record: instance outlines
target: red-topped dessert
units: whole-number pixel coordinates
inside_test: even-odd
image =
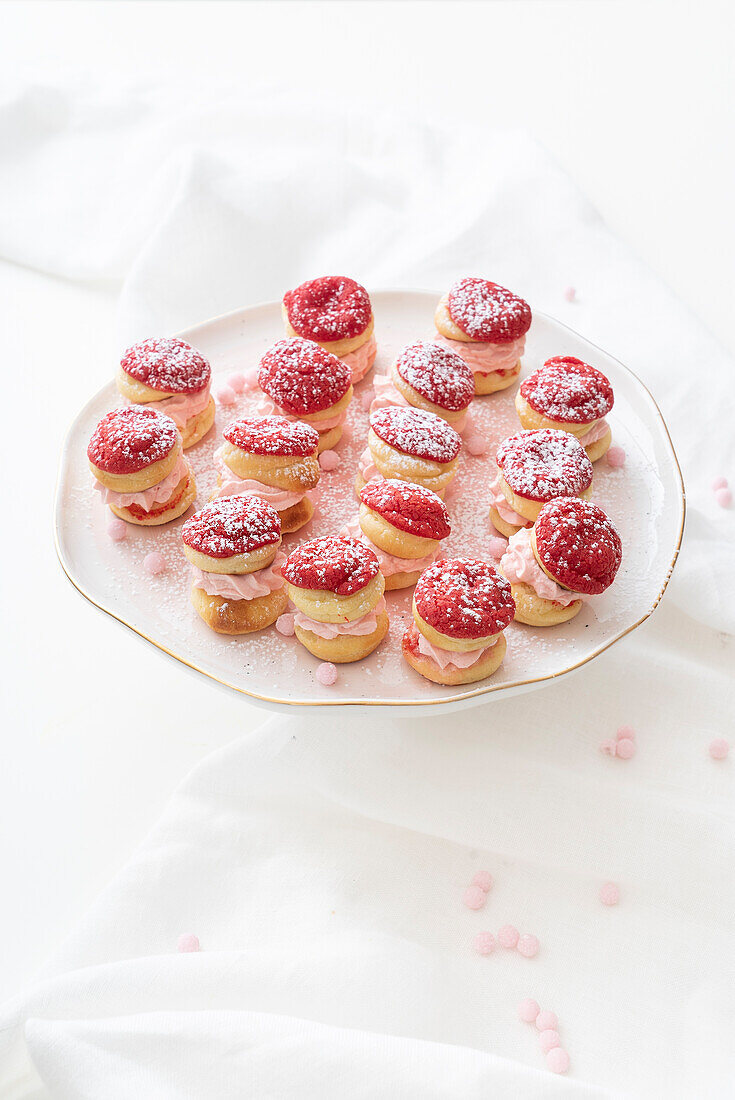
[[[176,338],[155,338],[143,341],[128,348],[122,357],[117,376],[118,389],[126,400],[135,404],[155,403],[157,411],[170,416],[180,430],[184,449],[191,447],[207,433],[214,423],[215,409],[214,402],[210,395],[211,370],[209,362],[201,353],[184,341]]]
[[[522,528],[530,528],[544,503],[557,497],[566,496],[587,497],[592,481],[592,465],[584,449],[575,437],[565,432],[549,429],[522,432],[506,439],[498,449],[496,457],[498,473],[490,488],[491,498],[490,517],[496,529],[506,536],[514,534]]]
[[[584,601],[605,591],[614,581],[622,560],[622,543],[613,523],[599,506],[575,497],[563,497],[544,504],[531,531],[522,529],[510,538],[507,549],[500,562],[500,569],[511,584],[516,606],[516,619],[529,625],[548,626],[568,621],[578,613]]]
[[[283,568],[289,594],[297,609],[294,621],[295,633],[299,640],[310,652],[324,661],[346,663],[361,659],[377,647],[387,632],[389,623],[383,595],[385,584],[376,555],[362,542],[354,538],[329,536],[302,544],[290,554]]]
[[[413,603],[414,625],[409,628],[403,638],[403,654],[408,663],[425,677],[439,684],[464,684],[486,678],[500,666],[506,651],[506,644],[503,631],[514,618],[515,605],[509,582],[490,564],[476,559],[457,558],[437,561],[422,574],[416,586]]]
[[[266,352],[261,361],[258,374],[259,384],[267,399],[256,410],[263,415],[280,415],[304,421],[312,425],[319,433],[319,452],[333,447],[342,435],[344,420],[353,393],[350,370],[342,361],[313,341],[298,338],[279,341]]]
[[[356,485],[358,496],[365,484],[375,478],[391,478],[414,483],[432,490],[442,497],[456,470],[461,443],[459,435],[445,420],[430,412],[402,406],[387,406],[371,413],[367,448],[360,457]]]
[[[460,355],[473,372],[476,394],[486,394],[511,386],[520,373],[526,335],[533,319],[527,302],[509,290],[493,282],[480,278],[466,277],[453,284],[449,291],[440,301],[435,314],[438,342]]]
[[[350,370],[352,383],[356,384],[365,376],[373,364],[377,350],[374,335],[374,319],[369,295],[363,286],[346,276],[327,276],[307,281],[283,296],[283,312],[287,335],[300,337],[317,342],[326,350],[340,358]]]
[[[316,429],[304,422],[279,416],[269,416],[261,418],[242,418],[230,422],[223,431],[224,442],[213,455],[218,481],[215,497],[242,495],[259,497],[278,511],[282,533],[293,532],[304,526],[314,515],[314,505],[309,492],[317,486],[320,475],[318,457],[319,434]]]
[[[459,432],[465,429],[468,410],[474,395],[474,378],[471,370],[460,356],[450,350],[435,343],[417,342],[405,348],[398,357],[389,375],[376,375],[374,379],[375,399],[371,405],[371,412],[392,405],[410,406],[431,412],[443,418]]]
[[[415,584],[422,571],[432,564],[439,552],[441,541],[449,535],[451,530],[447,509],[440,497],[432,491],[417,485],[395,479],[376,479],[366,484],[361,491],[359,515],[343,528],[342,533],[361,540],[375,553],[385,580],[386,590],[404,588]]]
[[[603,456],[611,445],[611,432],[605,417],[613,407],[614,397],[610,382],[602,372],[575,357],[569,356],[557,356],[548,360],[522,382],[515,400],[516,407],[522,426],[528,429],[552,428],[568,432],[577,438],[593,462]]]
[[[229,635],[252,633],[274,623],[286,608],[289,601],[280,569],[286,556],[278,552],[281,541],[281,529],[278,514],[269,504],[255,496],[233,496],[211,502],[182,526],[183,550],[192,567],[191,600],[199,615],[216,632]]]
[[[96,488],[113,513],[123,519],[139,525],[159,525],[181,516],[195,500],[196,486],[191,468],[183,453],[181,435],[172,419],[156,410],[152,405],[128,405],[111,411],[98,424],[89,442],[87,453]]]

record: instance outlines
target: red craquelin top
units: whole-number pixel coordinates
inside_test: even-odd
[[[451,319],[466,335],[477,341],[499,344],[510,343],[524,335],[531,325],[532,317],[531,310],[527,302],[509,290],[495,283],[480,278],[466,277],[453,284],[448,295],[448,309]]]
[[[189,344],[176,338],[152,338],[129,347],[125,352],[121,361],[121,366],[125,373],[152,389],[173,394],[198,394],[210,384],[211,374],[210,364],[204,356]]]
[[[521,383],[520,393],[535,411],[551,420],[579,424],[591,423],[605,416],[613,406],[614,400],[612,388],[607,377],[595,368],[574,357],[552,357]]]
[[[372,309],[368,293],[360,284],[345,276],[327,276],[305,282],[292,291],[288,291],[283,299],[290,325],[301,337],[325,343],[357,337],[366,330],[372,316]]]
[[[178,428],[171,418],[157,411],[149,405],[128,405],[113,410],[101,419],[91,437],[87,451],[88,458],[98,468],[110,474],[123,475],[136,473],[167,457],[180,440]]]
[[[408,455],[440,463],[449,463],[458,456],[462,441],[458,434],[444,419],[430,412],[401,406],[388,406],[371,413],[370,426],[377,436],[393,448]]]
[[[354,538],[326,536],[300,545],[288,557],[282,569],[282,574],[287,581],[297,587],[306,589],[332,592],[340,596],[349,596],[363,589],[378,574],[379,566],[377,555],[362,542]]]
[[[622,544],[619,534],[605,512],[597,505],[571,497],[563,497],[545,504],[538,516],[534,527],[537,552],[542,564],[562,586],[583,594],[600,594],[612,584],[622,560]]]
[[[208,504],[188,520],[182,527],[182,538],[185,544],[195,551],[216,559],[223,559],[251,552],[267,545],[279,542],[281,534],[280,518],[273,507],[258,497],[234,496],[216,500]]]
[[[292,421],[278,415],[260,418],[246,418],[235,420],[228,424],[223,432],[223,438],[233,445],[250,454],[267,456],[302,457],[316,454],[319,441],[319,433],[310,425],[301,421]]]
[[[448,411],[462,411],[468,407],[474,397],[474,378],[472,370],[458,354],[437,344],[417,342],[403,349],[396,362],[396,369],[403,380],[427,400]]]
[[[299,338],[280,340],[266,352],[261,361],[258,374],[259,383],[263,391],[268,394],[276,405],[295,416],[308,415],[328,409],[344,397],[351,383],[351,370],[341,360],[312,341]]]
[[[576,438],[565,432],[553,428],[517,433],[502,442],[497,451],[496,460],[506,482],[513,492],[522,497],[536,501],[547,501],[556,497],[576,495],[590,487],[592,481],[593,467],[584,449]]]
[[[451,531],[448,513],[443,501],[432,491],[420,486],[395,479],[376,480],[366,483],[360,493],[361,502],[384,518],[390,524],[400,530],[421,538],[440,540],[448,536]]]
[[[438,561],[423,572],[416,586],[414,596],[416,609],[421,618],[438,632],[454,639],[470,639],[487,637],[504,630],[515,617],[515,605],[510,584],[493,566],[481,560],[461,558]]]

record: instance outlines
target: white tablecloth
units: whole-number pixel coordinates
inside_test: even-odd
[[[459,718],[414,720],[355,713],[278,719],[205,761],[189,776],[149,838],[32,987],[2,1011],[3,1096],[93,1098],[402,1096],[726,1095],[735,1077],[731,1038],[735,1012],[731,941],[733,882],[732,764],[712,762],[706,747],[732,714],[733,511],[718,509],[709,485],[714,475],[733,471],[734,433],[712,425],[732,403],[732,363],[667,290],[632,258],[548,157],[521,134],[449,131],[326,115],[316,131],[306,111],[256,110],[222,102],[193,116],[154,96],[100,103],[60,90],[35,88],[14,96],[0,112],[0,256],[72,280],[121,280],[119,343],[178,328],[249,302],[279,297],[284,288],[319,272],[345,270],[370,286],[445,286],[461,273],[481,272],[519,290],[539,309],[556,315],[629,364],[653,390],[667,418],[688,484],[689,510],[686,546],[664,604],[649,623],[579,673],[522,698],[494,701]],[[556,1011],[573,1067],[565,1080],[548,1074],[531,1027],[516,1020],[516,1004],[525,995]],[[486,959],[472,952],[473,934],[508,922],[539,935],[542,950],[533,961],[503,950]],[[638,754],[631,761],[611,760],[597,748],[623,722],[638,730]],[[497,881],[483,912],[464,908],[461,892],[478,869],[488,869]],[[620,906],[604,909],[597,894],[606,878],[621,884]],[[182,930],[201,937],[201,954],[175,952]],[[566,303],[561,292],[573,281],[579,302]]]

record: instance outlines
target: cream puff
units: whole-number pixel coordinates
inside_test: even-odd
[[[498,472],[490,487],[491,502],[490,517],[495,528],[507,538],[522,528],[530,528],[545,503],[555,498],[568,496],[587,497],[592,483],[592,465],[584,449],[575,437],[566,432],[549,429],[522,432],[507,439],[499,446],[496,457]]]
[[[439,560],[421,575],[415,589],[413,603],[414,624],[405,632],[402,644],[403,655],[408,664],[426,678],[436,683],[454,685],[470,683],[486,678],[498,669],[507,650],[503,631],[514,618],[515,606],[510,583],[491,565],[481,560],[461,558]]]
[[[495,283],[480,278],[466,277],[453,284],[448,293],[440,300],[435,314],[438,342],[454,351],[464,359],[474,374],[475,394],[486,394],[504,389],[513,384],[521,371],[521,359],[525,346],[525,338],[532,321],[531,310],[527,302],[509,290]]]
[[[354,385],[365,377],[375,361],[377,350],[374,334],[374,320],[370,299],[366,289],[353,280],[344,276],[328,276],[307,281],[284,295],[282,309],[287,335],[291,337],[301,337],[318,343],[327,351],[338,357],[351,370],[351,380]]]
[[[408,407],[388,406],[371,413],[367,447],[360,457],[355,486],[358,497],[365,484],[375,478],[396,479],[417,484],[442,496],[456,471],[461,443],[459,435],[446,421],[432,413]]]
[[[210,628],[220,634],[239,635],[255,632],[273,624],[288,606],[288,596],[280,569],[286,556],[278,552],[281,542],[280,522],[276,510],[256,496],[233,496],[211,502],[189,519],[182,527],[183,548],[192,570],[191,601],[198,614]]]
[[[296,608],[294,627],[297,638],[306,649],[321,660],[334,663],[348,663],[362,659],[378,647],[388,631],[389,623],[384,597],[385,584],[376,555],[362,542],[354,538],[329,536],[304,543],[290,554],[282,568],[290,597]]]
[[[392,405],[407,405],[431,412],[443,418],[459,432],[464,431],[469,407],[474,397],[474,378],[471,370],[460,356],[450,350],[435,343],[416,342],[403,350],[392,367],[390,375],[376,375],[373,380],[375,395],[369,411]]]
[[[575,497],[561,497],[544,505],[531,530],[522,529],[510,538],[507,549],[500,562],[500,570],[510,583],[516,606],[515,620],[533,626],[551,626],[568,621],[580,611],[583,602],[603,592],[612,584],[621,563],[622,543],[618,533],[608,516],[599,506]]]
[[[157,338],[145,340],[128,348],[122,358],[117,376],[117,387],[127,401],[137,404],[155,403],[157,410],[171,417],[181,432],[184,450],[202,439],[213,425],[215,414],[215,405],[210,393],[211,371],[210,364],[204,356],[186,342],[176,338]]]
[[[219,498],[237,495],[257,496],[277,510],[283,534],[294,532],[309,522],[314,513],[314,505],[309,493],[319,482],[320,468],[317,456],[319,436],[315,428],[304,422],[277,416],[246,418],[231,421],[223,431],[224,442],[213,455],[219,485],[212,496]]]
[[[266,352],[261,361],[258,373],[259,384],[267,398],[257,408],[258,414],[269,415],[274,414],[301,420],[312,425],[319,433],[318,452],[334,447],[341,437],[345,418],[353,393],[350,370],[342,361],[313,341],[296,338],[279,341]]]
[[[566,431],[577,438],[593,463],[606,453],[611,443],[611,432],[605,417],[613,407],[614,397],[610,382],[602,372],[572,356],[558,356],[549,359],[522,382],[514,401],[522,426],[527,429],[551,428]]]
[[[127,405],[111,411],[99,422],[89,442],[87,455],[95,483],[103,501],[115,515],[134,524],[149,526],[164,524],[182,515],[194,502],[196,495],[195,479],[189,463],[183,454],[182,439],[176,424],[170,417],[159,412],[154,405]]]
[[[451,531],[448,513],[443,501],[433,492],[418,485],[394,479],[369,481],[361,490],[359,516],[345,527],[341,533],[361,540],[375,553],[388,590],[401,589],[415,584],[419,576],[438,556],[442,539],[446,538]]]

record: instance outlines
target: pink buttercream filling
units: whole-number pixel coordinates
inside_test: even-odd
[[[343,362],[352,370],[352,380],[353,384],[358,382],[365,376],[371,365],[373,359],[377,351],[377,347],[374,335],[372,335],[368,341],[363,345],[355,350],[340,357]]]
[[[213,454],[214,464],[220,478],[221,483],[215,491],[216,498],[242,495],[247,496],[255,496],[267,502],[278,511],[283,511],[301,501],[309,493],[300,493],[281,489],[261,482],[255,479],[241,479],[226,464],[222,456],[222,447]]]
[[[365,482],[368,482],[375,479],[384,480],[383,476],[374,463],[369,448],[366,448],[362,453],[359,459],[358,466],[359,471]]]
[[[375,545],[362,530],[359,523],[359,519],[355,518],[340,530],[340,536],[347,535],[360,540],[374,552],[378,559],[381,573],[386,577],[403,572],[407,573],[424,570],[436,560],[440,549],[439,546],[432,554],[414,559],[398,557],[382,550]]]
[[[531,531],[524,529],[510,537],[506,551],[500,561],[500,570],[511,583],[521,583],[529,585],[540,598],[553,601],[566,607],[576,600],[585,599],[583,595],[566,589],[559,585],[542,570],[533,553],[531,542]]]
[[[267,394],[263,394],[256,405],[255,414],[263,417],[277,415],[292,421],[300,419],[312,425],[318,432],[322,433],[336,427],[344,422],[347,412],[347,407],[341,413],[317,421],[311,420],[306,416],[296,417],[275,404]]]
[[[95,479],[94,487],[100,494],[104,504],[111,504],[121,508],[126,508],[133,504],[137,505],[146,511],[150,511],[155,504],[163,503],[171,497],[173,491],[188,472],[188,463],[182,452],[171,473],[159,483],[143,491],[123,493],[115,491],[105,487]]]
[[[593,424],[591,428],[582,436],[577,436],[578,440],[583,447],[589,446],[599,441],[605,436],[609,429],[609,423],[603,418]]]
[[[432,659],[442,669],[451,666],[461,669],[469,668],[480,660],[497,642],[499,635],[494,638],[489,645],[481,648],[462,652],[451,651],[434,645],[419,631],[417,645],[420,653]]]
[[[491,504],[505,522],[515,526],[528,527],[532,527],[532,522],[515,511],[508,502],[500,487],[501,475],[499,471],[496,477],[490,486],[490,498]]]
[[[356,636],[363,636],[373,633],[377,627],[377,616],[385,610],[386,602],[382,596],[373,609],[361,617],[350,622],[340,623],[326,623],[312,619],[300,611],[296,612],[294,620],[296,626],[309,631],[326,640],[331,640],[341,635]]]
[[[209,595],[232,600],[250,600],[267,595],[283,586],[284,582],[281,572],[281,567],[286,559],[286,555],[280,551],[269,566],[248,574],[221,574],[204,571],[192,565],[191,570],[194,585],[202,589]]]
[[[525,344],[525,335],[510,343],[500,344],[495,344],[488,342],[469,342],[452,340],[437,333],[432,339],[436,343],[448,348],[460,355],[474,373],[488,374],[500,370],[509,370],[515,367],[524,352]]]
[[[376,396],[370,406],[370,413],[382,408],[390,406],[410,406],[408,402],[395,385],[391,377],[387,375],[374,375],[373,384]],[[457,420],[452,422],[452,426],[457,432],[462,433],[467,424],[468,409]]]

